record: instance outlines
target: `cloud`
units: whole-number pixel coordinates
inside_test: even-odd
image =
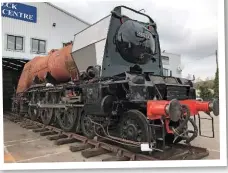
[[[136,0],[128,1],[130,0],[120,1],[96,1],[82,0],[77,2],[65,3],[64,2],[52,3],[72,13],[86,21],[92,24],[110,13],[113,8],[118,5],[125,5],[138,10],[145,9],[145,13],[152,17],[157,24],[158,28],[158,32],[160,37],[161,49],[168,52],[180,54],[182,58],[182,63],[192,62],[192,67],[187,69],[186,67],[183,72],[183,76],[189,73],[201,76],[203,78],[214,76],[216,66],[215,61],[215,56],[208,56],[213,54],[218,47],[217,24],[217,0],[158,0]],[[199,58],[203,58],[202,61],[198,60]],[[185,66],[191,66],[186,64]]]
[[[212,78],[216,77],[215,76],[216,66],[216,56],[214,55],[210,55],[212,56],[206,56],[205,58],[201,59],[197,59],[193,61],[190,58],[192,57],[187,57],[183,60],[186,61],[182,64],[184,64],[183,76],[187,76],[189,74],[193,75],[194,74],[196,78],[206,79],[207,77]],[[188,59],[190,60],[187,60]]]

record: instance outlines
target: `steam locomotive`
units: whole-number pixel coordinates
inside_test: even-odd
[[[195,91],[192,81],[187,79],[170,76],[164,76],[160,50],[159,35],[157,31],[157,26],[150,16],[125,6],[116,6],[111,13],[111,14],[80,32],[74,36],[74,42],[71,42],[60,49],[51,50],[47,56],[40,57],[36,57],[27,63],[22,72],[18,85],[16,93],[13,99],[12,110],[21,116],[26,116],[35,121],[40,121],[46,125],[57,125],[65,131],[69,131],[81,134],[89,138],[93,138],[96,136],[134,147],[140,147],[141,144],[147,143],[151,149],[162,151],[167,145],[183,141],[189,143],[197,137],[198,133],[198,127],[192,118],[201,111],[210,114],[212,111],[215,116],[219,116],[219,102],[217,98],[212,101],[197,101]],[[129,14],[137,15],[147,21],[136,20]],[[188,129],[190,124],[193,128],[193,130]]]

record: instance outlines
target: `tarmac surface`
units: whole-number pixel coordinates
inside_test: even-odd
[[[14,123],[8,120],[4,119],[4,155],[5,163],[24,163],[28,162],[32,163],[39,162],[69,162],[96,161],[100,161],[105,158],[110,157],[110,154],[105,154],[87,159],[82,156],[80,152],[76,152],[72,153],[69,149],[70,144],[68,144],[57,146],[51,141],[47,140],[45,136],[41,136],[35,133],[31,130],[25,129]],[[207,138],[199,136],[190,144],[206,148],[209,150],[209,156],[203,159],[220,159],[219,121],[219,117],[214,117],[215,138]],[[207,135],[211,136],[212,134],[211,126],[211,122],[207,120],[201,120],[202,124],[202,135]]]

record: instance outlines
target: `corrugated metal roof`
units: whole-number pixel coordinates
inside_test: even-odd
[[[64,13],[82,22],[90,26],[90,25],[92,25],[87,22],[83,20],[68,12],[64,10],[59,7],[58,7],[53,4],[48,2],[43,2],[51,6]]]

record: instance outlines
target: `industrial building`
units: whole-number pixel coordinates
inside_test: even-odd
[[[63,47],[63,44],[70,41],[73,41],[74,34],[80,31],[89,26],[88,23],[65,11],[49,3],[44,2],[34,3],[2,3],[2,53],[3,75],[3,83],[4,109],[10,108],[11,97],[17,84],[18,79],[23,68],[25,63],[36,56],[40,56],[47,55],[51,49],[57,49]]]
[[[11,104],[11,98],[15,90],[20,75],[25,63],[29,60],[37,56],[42,56],[47,55],[49,51],[63,47],[64,43],[74,40],[74,35],[79,32],[90,26],[90,24],[60,8],[50,3],[42,2],[35,2],[33,3],[2,3],[2,53],[3,75],[3,97],[4,109],[10,108]],[[163,59],[164,75],[168,76],[171,74],[172,76],[181,77],[181,71],[179,68],[181,57],[178,55],[162,52]]]
[[[178,77],[182,77],[182,73],[183,67],[181,63],[181,55],[171,53],[163,51],[162,54],[163,70],[163,74],[166,76],[173,75],[171,76]]]

